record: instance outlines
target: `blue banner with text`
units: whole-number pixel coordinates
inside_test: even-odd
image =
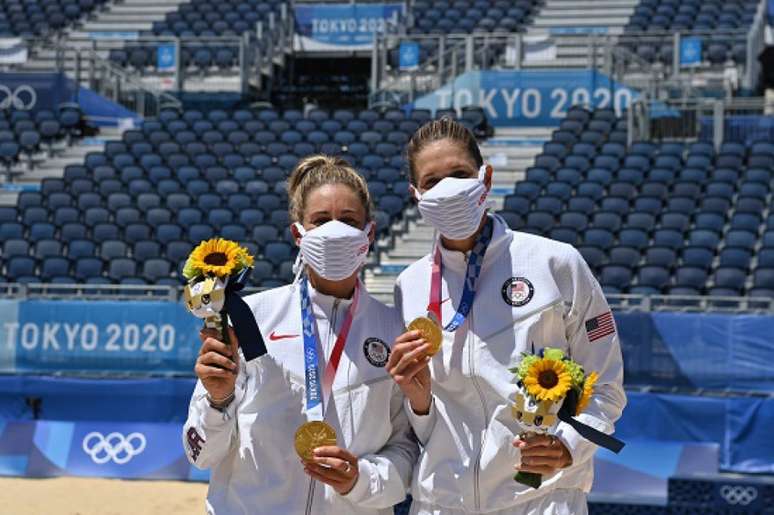
[[[592,70],[528,71],[476,71],[465,73],[440,89],[417,100],[413,107],[435,110],[449,108],[459,109],[466,106],[477,106],[483,108],[490,122],[499,127],[534,126],[541,127],[558,126],[571,106],[584,105],[596,108],[613,108],[619,115],[639,96],[638,92],[616,82],[605,75]]]
[[[295,21],[296,25],[295,48],[300,51],[335,51],[368,50],[373,46],[374,34],[384,32],[389,23],[397,23],[404,10],[404,3],[332,4],[310,4],[300,3],[295,6]]]
[[[198,334],[202,322],[187,312],[183,305],[169,302],[97,302],[79,301],[71,302],[34,300],[24,301],[0,300],[0,372],[75,373],[181,374],[190,375],[200,346]]]

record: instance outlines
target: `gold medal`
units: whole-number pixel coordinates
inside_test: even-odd
[[[337,443],[335,430],[331,426],[324,422],[320,421],[312,421],[301,425],[296,431],[294,439],[295,450],[302,459],[308,461],[312,459],[314,449],[324,446],[335,446]]]
[[[418,317],[409,324],[408,329],[414,331],[419,331],[425,341],[429,343],[430,347],[427,355],[432,356],[440,351],[443,339],[441,329],[438,323],[428,317]]]

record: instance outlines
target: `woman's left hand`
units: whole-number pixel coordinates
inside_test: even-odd
[[[521,452],[521,465],[514,468],[519,471],[541,474],[545,476],[550,475],[561,469],[568,467],[572,464],[572,457],[569,451],[560,439],[552,435],[535,435],[523,440],[519,438],[514,439],[513,446],[519,448]]]
[[[316,448],[313,453],[312,461],[302,461],[306,473],[312,478],[329,485],[341,495],[345,495],[350,492],[357,482],[359,475],[358,458],[348,451],[337,446],[326,446]]]

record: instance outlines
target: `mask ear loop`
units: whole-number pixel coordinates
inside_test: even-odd
[[[292,272],[294,273],[293,287],[297,284],[304,271],[305,265],[302,253],[299,246],[299,250],[295,261],[292,268]],[[302,240],[306,232],[302,225],[296,221],[295,226],[301,235]]]
[[[486,173],[488,169],[489,165],[485,163],[480,167],[478,175],[478,180],[483,182],[486,176]]]

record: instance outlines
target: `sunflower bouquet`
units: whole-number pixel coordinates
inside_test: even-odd
[[[184,291],[184,300],[189,311],[196,316],[205,320],[205,327],[219,330],[225,342],[229,341],[228,333],[225,329],[228,325],[228,316],[227,311],[229,294],[241,288],[249,275],[253,262],[253,258],[246,249],[229,240],[214,238],[200,243],[190,254],[184,266],[183,275],[187,281]]]
[[[586,373],[581,365],[567,357],[562,350],[554,348],[544,348],[539,355],[525,353],[522,360],[518,366],[509,370],[515,375],[517,390],[512,408],[512,414],[528,431],[521,437],[525,438],[537,434],[545,434],[561,420],[565,420],[578,415],[583,412],[590,402],[598,376],[596,372]],[[513,479],[523,484],[537,488],[542,484],[542,477],[537,473],[519,472]]]

